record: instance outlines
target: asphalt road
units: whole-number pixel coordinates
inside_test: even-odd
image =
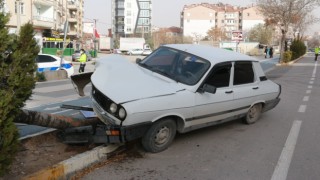
[[[165,151],[154,154],[145,152],[138,142],[128,149],[127,154],[124,158],[112,161],[86,175],[83,179],[162,179],[193,179],[210,180],[214,179],[239,180],[257,179],[262,180],[284,180],[319,179],[320,175],[320,146],[319,142],[320,134],[319,108],[320,82],[319,65],[313,61],[313,56],[307,56],[290,66],[280,66],[267,72],[267,77],[280,84],[282,88],[281,101],[276,108],[263,114],[259,121],[251,125],[244,125],[239,121],[235,121],[225,124],[178,135],[171,146]]]

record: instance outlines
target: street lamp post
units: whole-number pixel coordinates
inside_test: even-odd
[[[19,18],[21,18],[20,14],[21,16],[21,5],[20,7],[21,3],[20,5],[20,0],[16,0],[17,15],[17,25],[16,34],[18,35],[20,31],[21,23],[21,19]]]

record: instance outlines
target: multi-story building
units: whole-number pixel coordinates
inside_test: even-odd
[[[71,40],[75,40],[79,39],[82,35],[83,2],[83,0],[4,0],[5,6],[5,12],[11,13],[10,20],[7,24],[10,33],[17,33],[20,26],[28,22],[32,22],[35,32],[35,37],[38,41],[38,44],[42,47],[44,41],[48,38],[58,38],[62,37],[65,23],[67,19],[68,23],[68,29],[67,38]]]
[[[112,0],[112,21],[113,27],[112,29],[113,33],[116,37],[139,36],[143,37],[146,34],[151,32],[151,16],[152,4],[151,0]]]
[[[202,3],[198,4],[185,5],[181,14],[181,27],[183,30],[183,36],[190,36],[197,40],[201,39],[206,37],[209,29],[214,28],[223,28],[225,31],[227,36],[231,37],[233,31],[242,31],[244,27],[247,28],[252,27],[259,23],[264,23],[264,19],[261,15],[257,13],[257,9],[253,7],[248,8],[246,7],[242,7],[232,6],[228,4],[219,3],[217,4]],[[244,18],[244,12],[246,16]]]
[[[264,16],[260,13],[257,6],[253,6],[248,8],[247,8],[242,11],[242,30],[247,31],[248,31],[256,25],[259,24],[263,24],[265,23],[264,19],[265,20]]]

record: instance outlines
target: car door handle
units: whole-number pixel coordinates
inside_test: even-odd
[[[226,95],[227,94],[233,93],[232,89],[231,91],[225,91]]]
[[[255,89],[259,89],[259,87],[253,87],[252,89],[257,90]]]

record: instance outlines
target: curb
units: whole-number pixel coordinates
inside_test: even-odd
[[[302,59],[303,56],[304,58],[304,55],[294,60],[287,63],[277,63],[276,66],[284,66],[291,65]]]
[[[68,179],[78,171],[83,169],[95,163],[96,163],[102,159],[104,159],[108,158],[113,151],[117,150],[120,146],[121,145],[110,145],[106,146],[101,146],[97,147],[92,150],[77,155],[69,159],[63,161],[57,164],[45,169],[39,171],[23,178],[25,180],[29,180],[50,179]]]

